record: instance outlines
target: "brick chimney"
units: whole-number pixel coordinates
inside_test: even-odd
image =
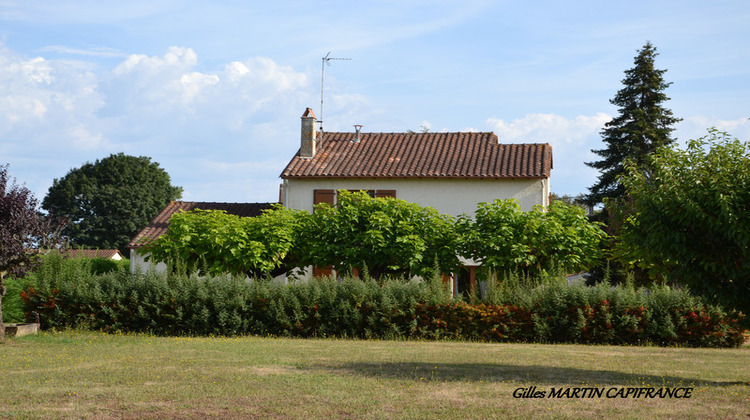
[[[316,152],[316,140],[317,136],[316,125],[317,120],[311,108],[307,108],[301,118],[301,145],[299,155],[305,158],[313,158]]]

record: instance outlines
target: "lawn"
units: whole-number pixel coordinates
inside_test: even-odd
[[[586,418],[748,418],[750,414],[750,346],[734,349],[709,349],[484,343],[262,338],[175,338],[83,332],[57,332],[12,339],[0,345],[0,418],[416,418]],[[606,398],[607,390],[622,391],[629,387],[692,388],[691,398]],[[549,389],[598,388],[606,392],[602,398],[548,398]],[[535,387],[547,394],[547,398],[513,398],[515,389]]]

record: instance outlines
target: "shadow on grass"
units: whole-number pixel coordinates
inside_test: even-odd
[[[741,385],[750,386],[750,382],[711,381],[674,376],[639,375],[614,371],[544,366],[521,366],[497,364],[455,363],[446,364],[410,363],[351,363],[337,366],[311,366],[312,370],[327,370],[374,378],[378,377],[422,381],[502,382],[518,382],[536,385],[554,384],[586,385],[590,386],[603,385],[628,385],[644,387],[724,386]]]

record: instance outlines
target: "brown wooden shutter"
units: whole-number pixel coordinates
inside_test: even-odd
[[[329,266],[327,267],[321,268],[317,267],[313,267],[313,277],[328,277],[332,275],[333,273],[333,266]]]
[[[335,194],[334,190],[314,190],[314,205],[318,204],[325,203],[332,205],[334,205],[335,201]]]
[[[396,190],[377,190],[376,193],[375,197],[379,198],[384,197],[389,197],[396,198]]]

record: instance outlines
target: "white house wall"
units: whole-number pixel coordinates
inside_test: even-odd
[[[167,266],[163,262],[155,263],[151,261],[146,261],[145,258],[151,254],[147,253],[143,255],[139,253],[134,249],[130,249],[130,270],[132,274],[138,271],[145,273],[150,270],[154,270],[159,273],[163,273],[167,270]],[[300,273],[291,273],[292,278],[307,278],[311,277],[311,269],[307,269],[307,271],[303,271]],[[273,278],[273,281],[279,282],[283,284],[287,283],[288,278],[287,274],[282,274]]]
[[[130,269],[131,273],[135,273],[138,269],[142,272],[146,272],[154,268],[159,273],[166,271],[166,265],[160,262],[156,264],[151,261],[145,261],[146,257],[150,255],[150,253],[142,254],[138,253],[136,249],[130,248]]]
[[[440,213],[455,216],[462,214],[473,216],[479,202],[490,202],[496,199],[516,198],[520,203],[522,210],[529,211],[536,205],[547,206],[550,192],[549,179],[436,179],[432,178],[378,179],[338,178],[318,179],[288,179],[284,181],[284,205],[289,208],[312,211],[314,190],[321,189],[336,190],[340,189],[353,190],[396,190],[396,198],[437,209]]]

